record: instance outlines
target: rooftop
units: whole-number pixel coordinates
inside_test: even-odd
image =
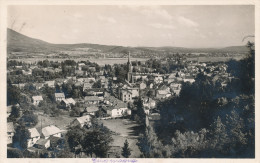
[[[63,131],[61,130],[57,127],[53,125],[49,125],[51,126],[44,127],[42,130],[42,133],[45,137],[50,136],[55,134],[60,133]]]

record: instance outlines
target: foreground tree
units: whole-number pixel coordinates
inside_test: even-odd
[[[68,143],[71,151],[74,152],[75,156],[76,157],[82,150],[81,144],[85,134],[85,130],[83,129],[78,126],[68,131],[67,135],[66,133],[67,141]]]
[[[162,152],[163,152],[163,148],[161,143],[158,139],[152,127],[147,127],[144,133],[144,134],[139,137],[137,145],[138,145],[141,152],[142,152],[142,156],[146,158],[159,158],[163,157]]]
[[[122,154],[121,152],[122,156],[124,156],[125,158],[129,158],[129,157],[131,154],[131,149],[129,148],[129,144],[126,138],[124,145],[124,147],[122,149]]]
[[[92,131],[87,133],[87,134],[84,138],[84,139],[82,143],[83,148],[87,154],[90,154],[91,158],[95,153],[96,157],[100,157],[103,158],[107,157],[107,152],[109,151],[110,147],[110,143],[111,143],[113,139],[112,140],[111,134],[109,134],[105,131],[101,129],[95,129]]]

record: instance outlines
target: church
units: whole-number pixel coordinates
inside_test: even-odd
[[[130,52],[128,52],[128,56],[127,69],[127,77],[126,79],[130,84],[132,80],[132,65],[130,59]]]

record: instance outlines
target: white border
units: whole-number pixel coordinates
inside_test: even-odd
[[[259,38],[260,34],[259,32],[260,4],[260,0],[170,0],[105,0],[107,1],[101,0],[74,0],[76,1],[68,0],[0,0],[0,85],[1,83],[0,90],[0,142],[0,162],[8,162],[12,163],[21,162],[62,162],[66,163],[75,162],[92,162],[91,159],[77,159],[73,158],[67,159],[25,159],[7,159],[6,156],[7,147],[6,146],[6,39],[7,17],[7,6],[10,5],[255,5],[255,29],[256,61],[256,82],[255,115],[256,115],[255,124],[256,136],[255,134],[256,142],[256,146],[255,159],[179,159],[136,159],[140,162],[150,162],[152,163],[157,162],[161,163],[180,162],[192,162],[196,163],[213,162],[249,162],[260,162],[260,150],[259,152],[260,143],[259,138],[260,140],[259,122],[260,118],[259,111],[259,88],[257,84],[259,80],[259,66],[258,68],[260,58],[259,53]]]

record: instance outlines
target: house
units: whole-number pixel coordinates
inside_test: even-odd
[[[112,79],[113,81],[117,81],[117,77],[113,77]]]
[[[84,99],[86,104],[99,104],[99,103],[102,99],[97,96],[85,96],[85,98]]]
[[[78,68],[81,72],[82,68],[83,67],[86,65],[83,63],[78,63]]]
[[[80,125],[80,127],[88,126],[89,128],[91,125],[91,116],[90,115],[86,115],[81,117],[75,119],[75,120],[71,122],[70,126],[73,127]]]
[[[120,102],[116,104],[111,106],[103,106],[103,110],[111,117],[113,118],[117,117],[121,117],[125,115],[131,115],[131,109],[130,111],[127,107],[127,104],[123,102]]]
[[[58,78],[56,80],[55,78],[55,82],[58,86],[62,86],[62,85],[66,79]]]
[[[159,84],[163,82],[163,77],[161,76],[155,76],[154,79],[154,83]]]
[[[84,75],[84,71],[80,70],[75,70],[75,74],[80,76]]]
[[[100,109],[96,106],[94,106],[90,105],[92,106],[87,106],[86,108],[86,112],[91,115],[95,115],[95,113]]]
[[[45,84],[49,86],[48,87],[54,88],[55,86],[55,81],[45,81]]]
[[[42,130],[42,134],[44,139],[47,139],[51,136],[57,137],[61,137],[61,132],[62,134],[63,130],[61,130],[57,127],[53,125],[49,125],[51,126],[44,127]]]
[[[157,88],[156,94],[156,98],[161,99],[166,98],[171,96],[170,88],[164,85],[162,86],[158,89]]]
[[[40,149],[48,149],[50,146],[50,140],[48,139],[39,139],[35,144],[34,146]]]
[[[63,105],[63,107],[68,108],[72,107],[71,106],[71,105],[75,105],[76,103],[74,99],[72,98],[66,98],[68,99],[64,99],[61,101],[61,105]]]
[[[7,107],[7,116],[8,118],[11,114],[12,110],[12,105],[8,106]]]
[[[192,84],[194,81],[195,83],[195,79],[193,78],[187,78],[183,79],[184,82],[188,82]]]
[[[27,147],[30,148],[28,147],[33,147],[36,142],[40,139],[40,134],[36,128],[30,128],[32,129],[28,129],[29,134],[29,138],[27,140]]]
[[[88,96],[100,96],[98,97],[103,96],[104,96],[105,89],[103,88],[91,88],[93,89],[89,89],[84,92],[86,92]]]
[[[120,92],[120,99],[125,102],[128,102],[133,101],[132,98],[132,92],[129,90],[125,89],[121,89]]]
[[[41,89],[44,85],[44,83],[35,83],[34,85],[36,89],[37,90]]]
[[[139,86],[140,90],[142,90],[146,88],[146,85],[143,81],[142,84],[141,82]]]
[[[89,67],[89,71],[90,70],[94,72],[96,72],[96,67]]]
[[[150,109],[155,108],[156,104],[156,101],[151,98],[149,98],[145,97],[147,98],[143,98],[143,106],[149,108]]]
[[[83,91],[88,90],[86,89],[91,89],[93,84],[94,83],[84,83],[83,86]]]
[[[55,93],[55,100],[57,101],[61,101],[65,99],[65,97],[64,93]]]
[[[12,144],[13,142],[13,137],[15,132],[13,124],[13,122],[8,122],[7,125],[7,144]]]
[[[174,82],[176,78],[176,73],[171,73],[168,77],[167,82],[169,83],[167,84]]]
[[[37,106],[38,106],[41,101],[43,101],[43,100],[42,96],[34,96],[32,97],[33,101],[33,104]]]
[[[179,96],[181,89],[182,84],[178,83],[171,83],[170,86],[171,91],[177,96]]]
[[[21,89],[22,89],[26,86],[25,85],[24,83],[21,83],[17,84],[12,84],[12,86],[15,86],[20,88]]]

